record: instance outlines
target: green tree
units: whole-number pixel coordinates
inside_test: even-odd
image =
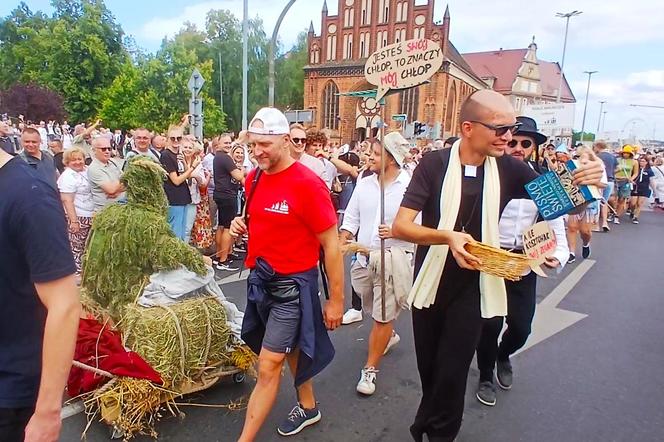
[[[595,139],[595,134],[593,133],[587,132],[583,132],[583,134],[581,132],[573,132],[573,137],[571,142],[576,143],[580,141],[594,141]]]
[[[96,115],[100,105],[102,92],[112,83],[128,57],[123,41],[123,30],[101,0],[53,0],[54,12],[51,18],[41,13],[32,13],[23,2],[8,16],[0,22],[0,85],[6,87],[17,82],[33,82],[59,92],[64,96],[66,109],[73,121],[90,120]]]
[[[281,108],[302,109],[304,105],[303,95],[304,75],[304,67],[308,62],[307,34],[305,30],[298,35],[297,42],[293,48],[278,58],[275,64],[275,105]]]
[[[160,131],[166,130],[169,124],[177,123],[183,114],[188,112],[188,102],[191,95],[186,85],[194,67],[198,68],[205,79],[209,80],[212,75],[212,59],[200,62],[195,49],[189,47],[190,39],[185,39],[179,34],[171,40],[165,40],[157,54],[152,56],[147,56],[136,63],[129,62],[124,65],[122,71],[105,93],[102,102],[100,116],[108,126],[127,129],[143,126]],[[220,133],[226,129],[224,117],[214,99],[210,97],[208,81],[199,95],[203,101],[204,129],[206,136]]]

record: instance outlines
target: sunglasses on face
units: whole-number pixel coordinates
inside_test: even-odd
[[[306,142],[306,138],[301,138],[293,137],[295,138],[291,138],[291,139],[294,144],[305,144]]]
[[[183,137],[181,136],[174,137],[172,136],[171,135],[170,140],[174,142],[178,141],[177,142],[181,141]]]
[[[514,148],[515,147],[520,143],[523,148],[525,149],[529,148],[533,145],[532,141],[528,140],[516,141],[518,140],[511,140],[511,141],[507,143],[510,148]]]
[[[101,151],[112,151],[112,148],[110,147],[103,147],[98,149]]]
[[[521,123],[517,123],[510,125],[500,125],[498,126],[485,123],[484,122],[471,120],[470,122],[480,124],[485,127],[489,129],[494,131],[496,137],[501,137],[509,131],[512,135],[516,132],[521,125]]]

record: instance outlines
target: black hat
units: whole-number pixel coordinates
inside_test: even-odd
[[[516,119],[521,124],[518,129],[515,135],[521,135],[530,136],[534,138],[538,146],[544,143],[548,140],[547,136],[538,132],[537,124],[534,119],[524,116],[520,116]]]

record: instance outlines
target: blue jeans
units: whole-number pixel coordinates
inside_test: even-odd
[[[184,239],[185,243],[190,244],[192,230],[195,222],[197,210],[197,206],[194,204],[190,204],[186,206],[185,221],[185,232]]]
[[[184,241],[186,232],[186,220],[187,204],[182,206],[169,206],[168,215],[168,221],[171,228],[176,237]]]

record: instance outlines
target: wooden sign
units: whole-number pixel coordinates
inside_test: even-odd
[[[441,67],[444,59],[443,52],[438,43],[427,39],[415,39],[393,44],[382,48],[372,54],[368,59],[365,65],[365,79],[378,88],[376,99],[380,100],[392,89],[403,89],[419,85],[431,78]]]
[[[547,222],[539,222],[523,232],[523,249],[530,262],[531,268],[540,276],[546,276],[540,267],[546,260],[546,258],[553,256],[557,246],[557,243],[555,235]]]

